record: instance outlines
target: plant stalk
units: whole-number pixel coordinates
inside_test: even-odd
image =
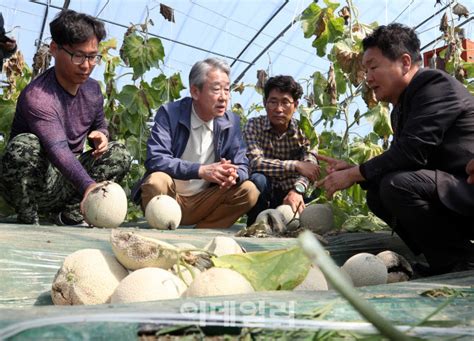
[[[391,340],[411,340],[411,338],[397,329],[387,320],[377,313],[373,307],[368,302],[358,295],[356,291],[342,274],[338,267],[328,255],[323,247],[310,231],[304,231],[298,237],[299,243],[308,258],[321,269],[326,278],[337,291],[368,321],[373,324],[376,329],[385,337]]]

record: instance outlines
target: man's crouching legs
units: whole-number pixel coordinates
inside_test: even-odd
[[[34,134],[21,134],[14,137],[7,145],[5,152],[1,161],[2,165],[1,169],[2,195],[7,202],[15,208],[18,223],[33,224],[38,224],[38,196],[42,195],[44,190],[46,169],[49,163],[41,149],[40,141]]]

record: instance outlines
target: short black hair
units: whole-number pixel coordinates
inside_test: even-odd
[[[105,38],[106,34],[105,28],[103,22],[89,15],[83,13],[79,13],[72,10],[62,10],[50,24],[50,31],[52,36],[52,40],[59,45],[68,45],[81,43],[85,42],[95,35],[99,42]]]
[[[281,92],[286,93],[290,93],[294,101],[298,101],[301,97],[303,93],[303,90],[300,84],[293,79],[293,77],[284,75],[280,75],[278,76],[270,77],[267,81],[264,86],[264,100],[266,100],[272,90],[276,89]]]
[[[380,26],[376,29],[362,41],[364,51],[373,47],[379,48],[384,56],[392,61],[396,60],[405,53],[410,55],[413,63],[417,63],[421,62],[420,41],[413,29],[398,23],[393,23],[386,26],[384,25]]]

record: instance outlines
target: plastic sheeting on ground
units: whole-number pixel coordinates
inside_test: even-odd
[[[53,306],[49,293],[54,276],[66,256],[79,249],[96,248],[111,251],[109,242],[110,230],[47,226],[38,227],[0,223],[0,339],[11,337],[15,339],[43,339],[58,338],[79,339],[133,339],[144,325],[161,326],[192,324],[204,324],[221,327],[236,326],[262,327],[272,329],[339,330],[349,330],[367,333],[373,331],[371,325],[366,323],[353,308],[334,291],[320,292],[313,291],[303,292],[282,291],[262,292],[246,295],[172,300],[122,305],[70,306]],[[474,305],[474,271],[394,284],[360,288],[359,292],[384,316],[402,328],[408,329],[414,323],[421,320],[435,310],[446,298],[436,299],[420,296],[422,291],[447,286],[463,291],[466,295],[455,299],[431,319],[433,323],[429,326],[419,327],[411,332],[420,336],[434,338],[459,337],[469,339],[474,338],[474,315],[471,310]],[[398,238],[387,233],[352,233],[328,237],[329,244],[327,248],[337,263],[341,264],[354,253],[365,252],[376,253],[389,249],[402,254],[408,258],[413,257]],[[168,242],[189,242],[201,248],[216,235],[232,235],[239,229],[239,225],[227,230],[210,230],[180,229],[173,231],[162,231],[143,229],[129,229],[144,235],[162,239]],[[296,239],[274,238],[235,238],[249,251],[285,248],[296,244]],[[331,308],[321,321],[309,318],[315,310],[326,306]]]

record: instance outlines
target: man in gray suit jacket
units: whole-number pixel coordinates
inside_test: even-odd
[[[413,30],[400,24],[391,24],[387,26],[381,26],[363,40],[364,53],[363,64],[366,69],[366,83],[373,89],[378,100],[391,103],[394,107],[391,116],[394,135],[390,148],[382,154],[360,165],[351,165],[346,162],[322,156],[318,158],[328,163],[329,175],[318,183],[331,196],[335,191],[347,188],[358,181],[367,191],[367,202],[370,209],[387,223],[405,242],[415,254],[423,253],[429,264],[428,274],[437,274],[474,268],[474,247],[470,241],[474,234],[473,220],[474,212],[474,186],[467,183],[466,166],[474,156],[474,98],[460,82],[442,71],[421,68],[420,42]]]

